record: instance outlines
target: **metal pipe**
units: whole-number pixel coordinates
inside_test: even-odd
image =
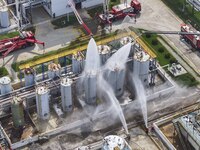
[[[165,136],[160,130],[156,124],[157,123],[153,123],[153,127],[156,133],[161,139],[165,146],[168,146],[166,147],[170,150],[176,150],[176,149]]]

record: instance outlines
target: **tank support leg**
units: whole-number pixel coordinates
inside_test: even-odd
[[[22,84],[22,70],[20,70],[19,74],[20,72],[20,87],[24,86]]]
[[[155,81],[156,69],[156,61],[157,60],[153,59],[150,65],[151,65],[152,69],[151,73],[150,74],[150,84],[148,85],[152,86],[155,85]]]
[[[44,68],[44,64],[42,64],[42,76],[44,81],[45,77],[44,72],[45,72]]]
[[[64,56],[64,61],[65,71],[65,75],[67,72],[67,58],[68,57]]]

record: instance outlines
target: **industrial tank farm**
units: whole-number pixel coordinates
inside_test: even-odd
[[[177,1],[165,0],[147,0],[68,0],[33,0],[0,0],[0,150],[114,150],[163,150],[167,149],[174,150],[200,150],[200,69],[199,53],[200,45],[200,0],[181,0]]]
[[[7,119],[8,122],[13,122],[12,128],[17,128],[21,131],[18,139],[12,140],[11,141],[10,145],[13,149],[25,146],[39,140],[49,138],[62,132],[85,128],[81,125],[87,126],[91,122],[98,122],[103,118],[110,116],[113,112],[111,110],[112,105],[115,105],[116,114],[121,116],[124,112],[118,112],[118,107],[122,111],[120,103],[128,99],[127,103],[123,103],[122,108],[124,107],[129,108],[130,104],[134,101],[134,96],[128,97],[131,95],[136,95],[132,82],[128,77],[130,75],[137,74],[147,86],[144,88],[151,88],[148,84],[149,68],[152,64],[150,60],[155,60],[145,52],[133,42],[132,37],[126,37],[113,41],[119,46],[117,50],[112,48],[111,44],[97,46],[96,49],[95,56],[100,58],[91,59],[95,61],[99,60],[99,68],[95,70],[84,70],[84,66],[88,65],[85,52],[75,54],[71,56],[72,64],[61,68],[59,64],[53,63],[49,63],[47,72],[43,73],[44,79],[32,68],[27,68],[24,70],[25,80],[25,85],[19,89],[12,91],[11,80],[7,77],[0,78],[1,94],[0,99],[4,104],[5,108],[2,109],[2,116],[9,116]],[[103,91],[108,92],[109,89],[113,90],[114,95],[107,95],[117,101],[110,103]],[[6,129],[6,125],[1,129],[5,129],[5,134],[8,139],[13,137]],[[162,78],[163,82],[168,80],[158,73],[156,73],[157,78]],[[89,119],[80,117],[85,113],[92,118]],[[11,92],[16,97],[13,97],[4,94]],[[110,88],[104,87],[104,82],[107,82]],[[105,81],[100,82],[100,76],[104,78]],[[91,112],[87,110],[94,109],[98,110],[98,111]],[[125,118],[122,117],[123,125],[125,125]],[[165,95],[165,93],[161,91],[159,95]],[[92,39],[93,45],[96,45],[94,40]],[[118,139],[123,143],[125,143],[122,139]],[[151,97],[155,97],[152,92]],[[92,117],[91,117],[93,113],[96,114]],[[91,45],[87,47],[93,48]],[[90,50],[93,54],[93,49]],[[42,138],[39,134],[38,133],[42,134]],[[157,84],[155,81],[155,87]],[[11,107],[11,111],[8,109]],[[131,65],[126,65],[130,63]],[[99,105],[101,105],[100,110]]]

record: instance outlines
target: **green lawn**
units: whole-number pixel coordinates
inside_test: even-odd
[[[175,80],[181,84],[184,85],[186,85],[190,87],[195,86],[199,84],[200,83],[196,80],[195,79],[191,74],[187,73],[182,75],[181,75],[177,77],[175,77]]]
[[[171,63],[177,62],[175,58],[171,55],[165,47],[158,41],[158,43],[157,45],[153,45],[152,43],[153,39],[154,41],[157,40],[158,36],[154,34],[155,35],[142,35],[142,38],[145,42],[146,43],[152,48],[154,52],[157,56],[157,60],[158,60],[160,65],[163,66],[169,64],[173,64]],[[186,86],[188,86],[189,87],[198,85],[200,83],[189,73],[188,73],[175,77],[173,77],[173,76],[166,68],[166,70],[168,73],[169,74],[180,84]]]
[[[69,15],[69,23],[67,20],[67,16],[62,16],[64,17],[57,18],[51,21],[51,22],[54,26],[54,29],[57,29],[66,27],[71,25],[78,24],[77,17],[76,19],[75,15]]]
[[[183,21],[187,23],[188,21],[191,22],[192,25],[195,26],[196,29],[200,30],[200,12],[199,12],[192,8],[192,6],[190,4],[186,3],[186,0],[162,0],[165,4],[173,10]],[[185,9],[183,9],[184,7],[185,5]]]
[[[11,65],[12,69],[16,72],[20,71],[19,70],[19,63],[15,62],[12,64]]]
[[[93,18],[94,18],[96,14],[104,13],[103,12],[103,6],[98,6],[87,10],[88,14]]]
[[[109,7],[110,10],[113,6],[120,4],[120,0],[110,0]]]
[[[148,35],[143,34],[141,37],[142,39],[147,45],[148,46],[151,48],[156,55],[157,56],[157,60],[161,66],[168,65],[166,64],[171,64],[178,61],[176,61],[176,60],[168,51],[158,40],[158,35],[154,34]]]
[[[17,32],[12,32],[4,34],[0,34],[0,40],[8,38],[11,38],[19,35],[19,32],[15,31]]]

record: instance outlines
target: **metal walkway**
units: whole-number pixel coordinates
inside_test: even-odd
[[[87,49],[87,44],[80,47],[74,48],[76,49],[71,49],[61,52],[57,54],[53,54],[50,56],[45,56],[34,61],[32,61],[28,63],[22,64],[19,66],[20,70],[22,70],[26,68],[33,67],[37,65],[39,65],[50,61],[57,60],[58,58],[74,54],[76,54],[76,53]],[[128,32],[130,33],[123,33],[115,36],[109,37],[97,42],[97,45],[103,45],[115,40],[117,40],[126,36],[131,36],[136,39],[136,40],[141,47],[153,58],[157,57],[156,56],[154,52],[137,36],[133,31]]]

